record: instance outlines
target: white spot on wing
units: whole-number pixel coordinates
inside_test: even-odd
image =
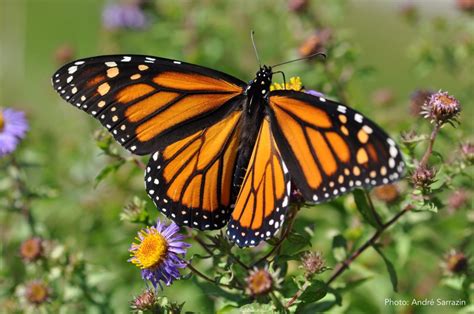
[[[77,66],[72,66],[68,68],[68,73],[71,74],[75,73],[77,70]]]
[[[338,111],[342,113],[346,113],[347,109],[346,107],[342,105],[338,105],[337,110]]]
[[[363,121],[363,116],[357,113],[354,115],[354,120],[357,122],[362,123]]]

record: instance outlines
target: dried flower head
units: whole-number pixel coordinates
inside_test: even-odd
[[[432,94],[428,99],[423,106],[421,113],[424,117],[438,124],[443,124],[447,122],[455,121],[461,110],[460,103],[452,96],[451,96],[446,92],[439,91],[439,92]]]
[[[305,11],[307,9],[309,2],[308,0],[290,0],[288,3],[288,8],[290,11],[298,13],[301,12]]]
[[[384,202],[388,203],[392,203],[396,201],[400,195],[400,193],[396,185],[394,184],[387,184],[385,185],[379,186],[373,189],[373,192],[376,198]]]
[[[434,182],[434,178],[436,174],[436,172],[434,168],[430,168],[426,166],[422,165],[418,166],[412,175],[412,181],[415,186],[422,189],[428,189],[430,185]]]
[[[301,259],[302,267],[304,269],[306,277],[310,277],[314,275],[315,274],[319,274],[327,270],[326,264],[324,259],[319,251],[315,252],[311,251],[312,252],[306,252]]]
[[[474,10],[474,0],[457,0],[457,6],[460,10],[468,12],[473,12]]]
[[[140,230],[136,239],[139,243],[133,243],[130,249],[131,257],[129,261],[141,269],[142,278],[151,282],[156,289],[158,286],[162,287],[161,280],[168,286],[176,279],[180,278],[179,268],[186,268],[186,264],[182,257],[190,245],[184,242],[184,236],[178,233],[180,228],[173,222],[169,225],[163,224],[159,219],[156,225]]]
[[[132,310],[135,311],[150,311],[154,314],[153,310],[157,307],[156,297],[155,293],[151,290],[147,289],[139,295],[132,300],[130,305]]]
[[[332,33],[331,29],[327,28],[322,29],[318,30],[307,38],[300,46],[298,50],[301,57],[307,57],[317,52],[325,50],[326,45],[330,41],[332,37]]]
[[[414,116],[419,116],[425,103],[427,102],[433,93],[433,91],[425,89],[419,89],[412,93],[410,97],[410,113]]]
[[[25,118],[24,112],[18,111],[12,109],[6,108],[0,108],[0,157],[11,153],[15,150],[21,139],[23,139],[28,129],[28,124]]]
[[[246,278],[247,286],[247,293],[252,296],[260,296],[265,295],[272,291],[276,288],[278,288],[281,281],[279,275],[280,269],[272,273],[267,266],[263,268],[255,268],[250,271],[248,277]]]
[[[41,238],[37,237],[33,237],[22,242],[21,246],[20,247],[20,255],[25,262],[33,262],[41,258],[43,255],[44,250],[43,249],[43,242]]]
[[[444,260],[442,264],[442,266],[448,273],[455,274],[462,274],[467,272],[469,268],[469,260],[468,258],[463,252],[452,249],[450,252],[445,255]]]
[[[24,290],[26,300],[31,304],[35,305],[39,305],[48,301],[51,295],[50,289],[49,288],[44,282],[40,281],[32,281],[28,283],[27,283],[25,287],[25,292]]]

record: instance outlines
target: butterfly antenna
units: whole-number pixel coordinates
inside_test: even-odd
[[[286,64],[298,61],[310,59],[317,56],[322,56],[325,60],[327,56],[325,53],[321,52],[317,52],[308,56],[292,60],[284,62],[271,66],[273,68]]]
[[[254,50],[259,66],[260,67],[261,67],[261,63],[260,60],[256,46],[254,38],[254,30],[251,30],[251,39]]]

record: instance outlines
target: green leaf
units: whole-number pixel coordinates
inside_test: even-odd
[[[317,280],[312,282],[310,286],[303,292],[299,298],[302,302],[302,304],[306,304],[315,302],[321,299],[326,295],[328,291],[328,287],[327,286],[323,281]]]
[[[120,160],[112,164],[108,165],[102,169],[96,177],[94,187],[97,187],[98,184],[105,179],[108,175],[116,172],[125,162],[124,160]]]
[[[294,232],[291,232],[288,236],[283,243],[281,251],[282,254],[291,255],[293,255],[304,249],[308,247],[311,247],[311,242],[308,234],[302,234]]]
[[[347,282],[345,286],[336,290],[339,292],[346,292],[353,289],[357,288],[359,286],[372,278],[372,277],[368,276],[370,277],[365,277],[354,280]]]
[[[276,313],[276,312],[271,304],[264,304],[258,303],[254,302],[256,303],[247,304],[241,307],[239,312],[242,313],[258,313],[265,314]]]
[[[364,191],[359,189],[357,189],[353,191],[354,199],[358,210],[367,222],[375,228],[378,229],[381,227],[379,223],[380,219],[376,212],[374,211],[368,201],[367,197],[368,197]]]
[[[340,235],[337,235],[333,238],[332,247],[333,254],[335,258],[339,262],[344,260],[347,256],[347,242],[343,235],[339,234]]]
[[[384,261],[388,272],[389,274],[392,285],[394,291],[397,292],[398,286],[398,280],[395,268],[392,263],[384,254],[380,248],[375,245],[372,247],[377,251]]]

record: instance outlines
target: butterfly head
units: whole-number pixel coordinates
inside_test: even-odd
[[[257,73],[256,72],[256,77],[250,82],[247,88],[247,94],[251,94],[258,97],[266,97],[270,90],[270,84],[271,86],[273,72],[271,67],[265,65],[261,67]]]

